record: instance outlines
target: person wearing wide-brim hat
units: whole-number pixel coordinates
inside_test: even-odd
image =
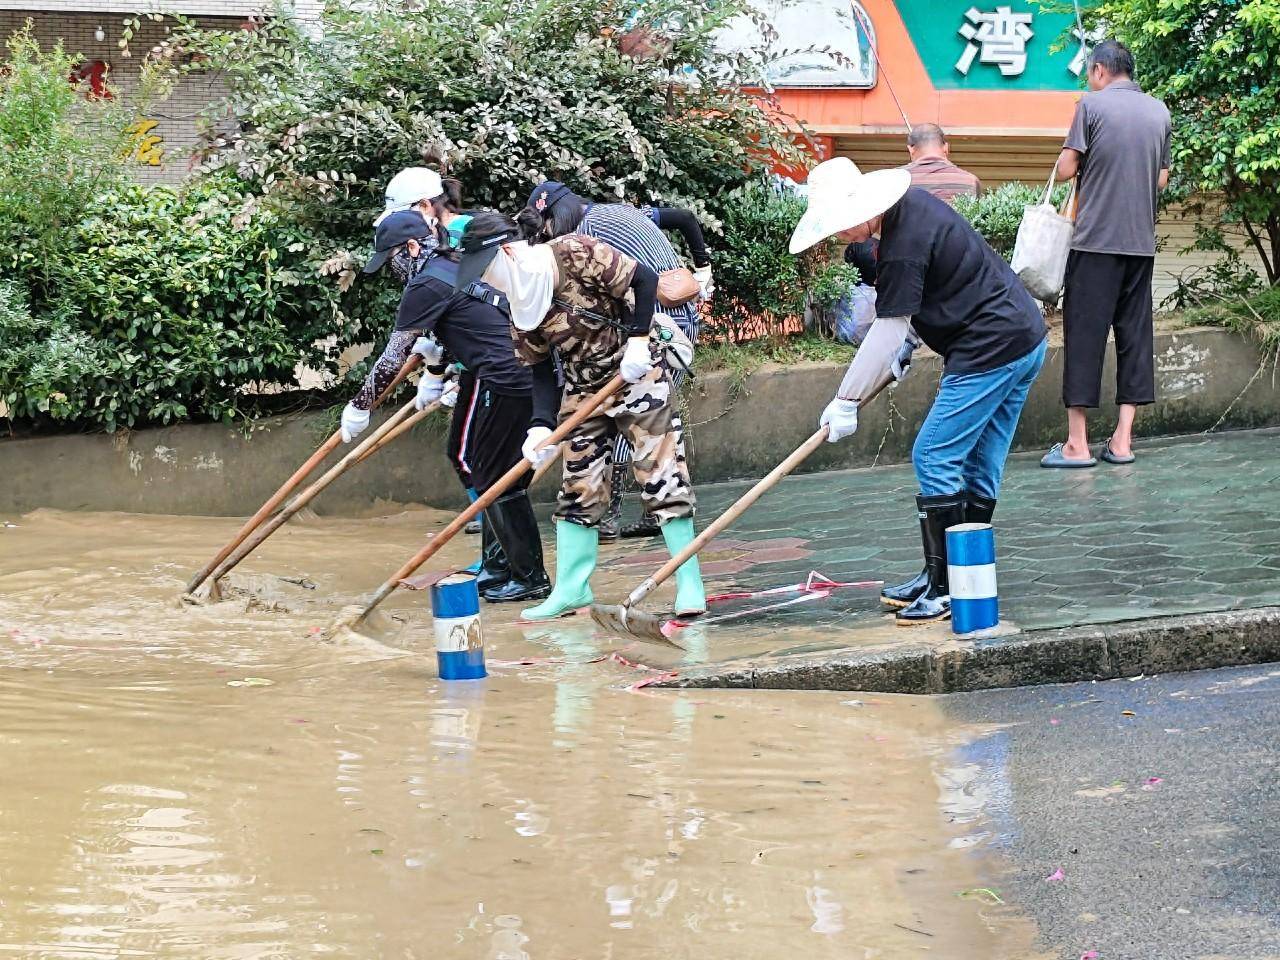
[[[938,396],[918,433],[913,449],[913,463],[920,490],[917,501],[925,563],[918,577],[882,590],[882,602],[898,609],[897,622],[904,626],[950,618],[945,530],[963,522],[989,523],[995,510],[1004,466],[1027,394],[1044,362],[1047,330],[1038,308],[1013,271],[951,206],[911,183],[905,170],[885,170],[863,175],[847,157],[819,163],[808,176],[808,207],[791,238],[790,251],[796,254],[831,236],[853,244],[878,235],[877,316],[819,424],[829,426],[829,441],[836,442],[856,432],[858,404],[905,374],[914,347],[921,341],[943,357],[944,371]]]

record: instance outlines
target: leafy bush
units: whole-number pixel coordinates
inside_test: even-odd
[[[371,0],[361,4],[329,4],[315,30],[284,17],[262,21],[256,30],[207,31],[182,22],[149,63],[149,74],[172,80],[190,71],[217,71],[231,91],[220,112],[241,121],[233,131],[210,135],[204,169],[229,171],[239,178],[255,205],[272,204],[311,228],[329,250],[367,249],[385,183],[401,167],[428,162],[463,180],[469,202],[516,212],[539,179],[561,179],[586,197],[681,204],[708,216],[711,199],[753,179],[776,158],[799,159],[792,136],[771,121],[766,104],[742,88],[763,86],[764,50],[727,53],[716,48],[715,30],[748,8],[746,0],[701,4],[672,0],[620,5],[614,0],[428,0],[411,6],[396,0]]]
[[[1220,228],[1196,225],[1196,240],[1181,252],[1209,251],[1219,255],[1212,263],[1187,269],[1176,275],[1174,289],[1160,304],[1161,308],[1177,310],[1208,305],[1224,300],[1234,302],[1246,299],[1256,293],[1263,284],[1257,272],[1244,262],[1239,249],[1231,245]]]
[[[77,62],[59,46],[44,52],[33,38],[31,21],[7,40],[8,61],[0,72],[0,275],[27,277],[37,308],[54,298],[48,286],[50,265],[71,250],[71,236],[85,206],[96,196],[124,182],[127,115],[112,98],[88,99],[85,88],[68,84]]]
[[[1280,362],[1280,287],[1271,286],[1252,298],[1240,296],[1230,299],[1223,299],[1214,304],[1186,311],[1185,318],[1189,324],[1201,324],[1222,326],[1254,339],[1270,357],[1273,366]]]
[[[797,257],[788,252],[789,238],[804,211],[806,200],[765,181],[758,181],[736,190],[723,200],[720,209],[724,234],[715,251],[716,296],[712,303],[712,328],[716,334],[735,341],[763,334],[795,332],[808,304],[823,308],[841,298],[857,280],[857,272],[840,259],[837,241],[819,245]]]
[[[954,208],[968,220],[994,250],[1007,260],[1011,258],[1018,229],[1026,206],[1039,203],[1043,195],[1044,189],[1016,182],[1002,184],[995,190],[984,192],[980,197],[959,196],[954,199]],[[1055,205],[1060,207],[1065,200],[1069,189],[1068,185],[1057,185],[1052,198]]]

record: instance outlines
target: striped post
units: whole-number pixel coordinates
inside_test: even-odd
[[[946,532],[952,628],[955,634],[964,634],[993,627],[999,622],[994,533],[992,526],[986,523],[965,523],[949,527]]]
[[[433,585],[430,592],[439,672],[441,680],[470,680],[483,678],[487,675],[485,667],[482,629],[479,611],[479,597],[475,577],[464,572],[447,577]]]

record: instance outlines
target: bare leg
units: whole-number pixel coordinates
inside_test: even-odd
[[[1067,407],[1068,427],[1068,438],[1062,450],[1063,456],[1068,459],[1086,460],[1092,456],[1088,446],[1086,415],[1086,407]]]
[[[1116,428],[1111,438],[1110,445],[1112,452],[1121,457],[1126,457],[1132,455],[1132,429],[1137,407],[1132,404],[1120,404]]]

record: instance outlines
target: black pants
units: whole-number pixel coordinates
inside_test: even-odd
[[[470,462],[472,454],[477,387],[475,376],[467,371],[458,377],[457,400],[453,408],[446,450],[448,459],[464,488],[471,489],[473,485]]]
[[[1098,407],[1108,332],[1114,328],[1117,362],[1117,404],[1143,405],[1155,402],[1152,305],[1153,257],[1072,251],[1067,264],[1064,300],[1064,355],[1063,400],[1065,407]]]
[[[523,459],[521,448],[525,440],[532,415],[532,401],[530,396],[508,396],[489,390],[482,381],[476,387],[469,459],[473,487],[481,495],[514,465]],[[533,471],[528,469],[510,492],[527,489],[532,479]]]

